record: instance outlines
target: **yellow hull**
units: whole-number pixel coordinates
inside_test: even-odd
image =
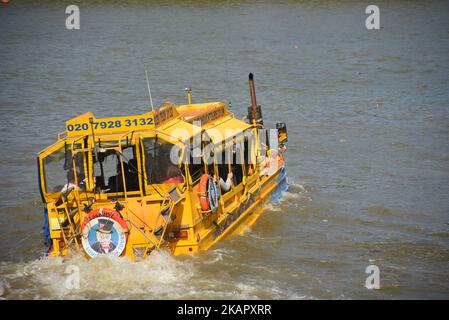
[[[188,239],[183,240],[167,241],[161,247],[169,250],[172,254],[176,256],[184,254],[193,254],[209,249],[229,236],[235,234],[240,234],[247,228],[254,224],[264,211],[264,205],[270,201],[270,197],[276,189],[285,190],[286,183],[285,178],[285,170],[283,166],[279,166],[270,176],[254,177],[253,184],[244,195],[240,192],[230,192],[226,194],[227,198],[236,198],[240,201],[230,201],[229,205],[218,209],[216,213],[207,218],[203,218],[199,223],[187,229],[189,235]],[[123,255],[127,256],[132,261],[144,258],[150,254],[142,251],[138,254],[138,248],[147,248],[152,246],[147,239],[139,233],[134,233],[128,239]],[[75,238],[70,246],[61,243],[62,231],[57,232],[55,229],[54,233],[53,250],[48,254],[51,256],[62,256],[66,255],[70,252],[84,252],[81,245],[82,241],[81,236]],[[114,202],[105,202],[100,205],[104,208],[113,208]],[[194,207],[188,206],[182,209],[196,211]],[[132,203],[128,203],[129,208],[133,207]],[[48,208],[53,209],[50,203]],[[83,216],[78,222],[84,220]],[[281,189],[280,184],[285,184]]]
[[[219,225],[211,228],[205,228],[199,233],[200,237],[200,241],[187,243],[183,244],[179,243],[171,247],[171,249],[174,255],[189,254],[209,249],[227,237],[236,234],[241,234],[246,229],[255,223],[264,211],[264,205],[270,201],[270,196],[275,189],[279,187],[279,182],[276,181],[280,175],[281,167],[274,173],[267,177],[263,177],[260,190],[256,184],[250,192],[251,196],[247,196],[241,199],[241,203],[236,207],[234,215],[239,215],[233,219],[233,214],[223,215],[217,224]],[[247,208],[242,210],[241,204],[247,204]],[[228,218],[233,221],[227,223]]]

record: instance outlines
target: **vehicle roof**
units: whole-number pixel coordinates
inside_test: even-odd
[[[226,105],[222,102],[210,102],[177,106],[171,103],[167,102],[161,105],[158,109],[138,115],[123,116],[117,117],[97,118],[90,112],[81,115],[71,119],[66,122],[66,131],[63,133],[69,142],[84,136],[92,136],[93,132],[96,137],[111,140],[115,138],[118,139],[123,136],[132,132],[136,134],[142,133],[161,133],[170,137],[174,140],[185,141],[200,133],[203,129],[208,133],[214,144],[227,139],[232,135],[236,135],[252,126],[241,120],[234,118],[234,114],[229,111]]]

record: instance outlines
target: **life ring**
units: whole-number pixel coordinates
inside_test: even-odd
[[[82,244],[84,249],[89,256],[93,258],[101,254],[110,254],[120,256],[124,250],[127,242],[129,229],[126,222],[116,210],[107,208],[96,208],[86,216],[81,225],[82,239]]]
[[[200,206],[203,211],[210,211],[215,212],[218,206],[218,200],[219,196],[217,184],[214,181],[212,177],[207,174],[203,174],[200,179],[199,189],[200,199]]]
[[[219,196],[217,183],[212,179],[209,180],[208,189],[209,198],[210,210],[213,212],[215,212],[218,206],[218,200]]]

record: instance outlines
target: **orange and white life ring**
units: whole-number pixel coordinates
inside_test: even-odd
[[[218,200],[220,196],[217,184],[213,177],[207,174],[203,174],[200,179],[199,189],[200,199],[200,206],[203,211],[211,212],[215,212],[218,206]]]
[[[208,189],[209,175],[207,174],[203,174],[200,179],[199,188],[200,205],[202,210],[205,211],[209,211],[210,209],[210,203],[208,195]]]
[[[81,225],[82,237],[82,244],[84,249],[89,256],[93,258],[101,254],[110,254],[120,256],[125,249],[128,236],[128,227],[126,222],[116,210],[107,208],[96,208],[86,216]]]

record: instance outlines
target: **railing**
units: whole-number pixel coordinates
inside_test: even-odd
[[[56,201],[55,206],[57,217],[64,243],[64,247],[59,249],[58,255],[61,256],[65,250],[69,248],[74,241],[78,252],[80,251],[80,244],[77,238],[81,235],[80,232],[80,220],[77,226],[73,219],[76,214],[79,213],[80,204],[79,197],[75,188],[76,187],[71,187],[60,195],[60,198]],[[76,202],[77,206],[70,205],[68,201],[68,196],[73,193],[75,198],[72,204]],[[65,218],[62,222],[60,218],[60,211],[62,211]],[[68,223],[69,229],[68,235],[66,233],[66,227]]]
[[[173,188],[168,191],[163,200],[161,204],[159,212],[155,222],[154,227],[150,227],[141,220],[141,221],[146,227],[150,231],[149,235],[139,228],[135,223],[130,220],[126,220],[137,229],[143,235],[147,242],[144,246],[139,245],[138,249],[139,248],[143,248],[142,258],[143,258],[151,254],[153,251],[158,250],[164,245],[165,241],[165,235],[167,231],[170,227],[173,220],[173,215],[174,209],[179,202],[180,202],[182,198],[178,192],[178,196],[172,196]],[[131,209],[127,208],[128,211],[138,218],[138,217]],[[137,247],[133,247],[134,251]]]

